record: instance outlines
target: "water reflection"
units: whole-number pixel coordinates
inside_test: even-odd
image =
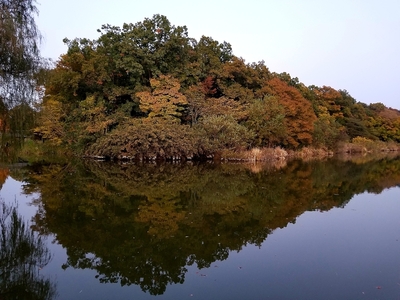
[[[34,164],[26,174],[25,193],[40,192],[40,198],[34,201],[38,206],[34,228],[42,234],[55,233],[57,241],[67,249],[68,259],[62,268],[92,269],[97,271],[97,278],[103,283],[134,284],[153,295],[163,294],[169,284],[183,283],[188,266],[195,264],[200,268],[208,268],[213,262],[227,259],[230,252],[234,250],[239,251],[248,244],[260,246],[273,230],[284,227],[306,211],[318,210],[322,211],[344,206],[354,195],[366,191],[379,193],[384,189],[400,183],[400,159],[383,159],[376,161],[367,161],[363,163],[331,160],[323,162],[309,162],[293,161],[277,168],[256,168],[252,165],[223,164],[219,165],[207,164],[120,165],[111,163],[86,161],[61,165],[53,164]]]
[[[40,270],[50,262],[51,256],[45,243],[41,237],[36,236],[23,220],[17,211],[16,207],[8,206],[4,201],[0,200],[0,225],[1,229],[0,246],[0,299],[53,299],[57,296],[55,284],[40,274]]]

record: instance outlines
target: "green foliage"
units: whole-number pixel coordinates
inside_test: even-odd
[[[369,108],[377,112],[381,112],[385,109],[385,105],[382,103],[371,103],[369,106]]]
[[[65,147],[49,142],[45,142],[37,140],[27,139],[20,148],[15,153],[19,161],[25,161],[29,163],[33,163],[44,160],[50,163],[60,163],[68,161],[72,156],[72,154],[66,151]]]
[[[247,149],[253,136],[253,135],[245,126],[238,124],[232,116],[228,115],[213,115],[205,117],[197,124],[195,128],[201,135],[201,154],[212,154],[220,151],[223,149]]]
[[[400,117],[396,118],[397,119],[385,118],[379,116],[375,118],[370,118],[370,122],[368,124],[369,130],[374,133],[374,134],[379,140],[387,142],[391,141],[395,142],[400,143]]]
[[[344,127],[337,122],[335,118],[328,112],[327,108],[322,106],[323,107],[319,107],[319,115],[317,119],[314,124],[313,144],[318,147],[326,147],[330,149],[335,148],[338,142],[343,135]]]
[[[365,137],[371,139],[376,139],[376,138],[370,131],[367,127],[365,123],[365,120],[361,120],[353,117],[351,118],[345,118],[341,120],[341,124],[345,126],[347,135],[352,139],[353,138],[359,136]]]
[[[232,49],[230,44],[225,42],[224,43],[220,43],[210,37],[207,37],[203,35],[195,46],[195,50],[197,55],[197,61],[196,66],[200,69],[199,80],[203,79],[209,76],[215,77],[221,72],[221,68],[224,63],[231,61],[233,57],[232,53]]]
[[[30,136],[32,128],[34,127],[36,121],[36,117],[37,113],[31,106],[26,103],[22,103],[15,106],[8,111],[6,120],[7,124],[7,128],[11,136],[23,138],[24,137]]]
[[[255,137],[253,146],[258,147],[272,147],[281,144],[286,134],[286,130],[284,121],[285,115],[284,108],[275,97],[267,97],[261,100],[255,100],[248,109],[249,113],[248,119],[246,120],[245,125],[249,130],[255,133]]]

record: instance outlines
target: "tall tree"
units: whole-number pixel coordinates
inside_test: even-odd
[[[314,129],[314,122],[317,118],[309,101],[304,98],[298,90],[280,79],[276,77],[267,82],[272,91],[272,95],[277,97],[279,99],[279,103],[284,107],[285,113],[285,124],[287,136],[283,143],[284,145],[292,148],[296,148],[300,146],[306,146],[312,144],[312,137]]]
[[[35,15],[37,15],[38,11],[35,5],[36,0],[0,0],[0,12],[1,16],[0,21],[0,100],[5,103],[7,107],[11,107],[17,104],[27,102],[32,99],[32,93],[34,92],[35,84],[34,76],[41,66],[39,47],[41,36],[35,22]]]

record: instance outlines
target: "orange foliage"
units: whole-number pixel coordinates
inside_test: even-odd
[[[316,92],[317,95],[327,100],[334,100],[342,97],[340,93],[334,89],[328,86],[323,86],[323,87],[318,89]]]
[[[302,145],[310,145],[312,142],[312,136],[314,129],[314,121],[317,119],[310,102],[304,98],[296,88],[290,86],[285,82],[276,77],[268,81],[268,84],[272,91],[273,95],[277,97],[281,105],[283,105],[285,109],[285,121],[287,132],[287,137],[285,143],[289,146],[295,148]]]
[[[383,117],[384,118],[393,120],[398,119],[400,119],[400,111],[395,109],[389,108],[384,108],[380,113],[379,111],[379,116]]]
[[[9,175],[9,169],[2,169],[1,167],[0,172],[0,187],[2,187]]]
[[[170,76],[161,75],[158,79],[151,79],[150,81],[152,89],[152,92],[145,91],[136,93],[136,95],[140,100],[140,109],[145,112],[148,113],[150,118],[157,117],[161,117],[167,119],[173,119],[180,116],[181,114],[182,107],[188,104],[186,96],[180,93],[180,84],[178,80]]]
[[[216,86],[215,88],[215,83],[214,79],[210,76],[209,76],[203,81],[202,85],[202,89],[205,95],[210,97],[216,94],[217,90]]]
[[[9,131],[9,126],[7,122],[6,121],[6,116],[3,116],[3,118],[0,118],[0,131],[4,133]]]

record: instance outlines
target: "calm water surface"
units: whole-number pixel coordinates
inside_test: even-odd
[[[36,276],[50,281],[57,294],[52,299],[146,299],[156,297],[162,299],[400,299],[400,158],[389,159],[349,161],[330,160],[322,162],[303,163],[298,161],[272,166],[223,164],[147,165],[125,165],[89,162],[72,162],[61,164],[37,164],[23,168],[3,167],[0,196],[8,204],[18,202],[18,213],[24,217],[36,234],[46,238],[46,246],[53,257],[47,265],[38,267]],[[0,286],[3,290],[6,285],[3,281]]]

